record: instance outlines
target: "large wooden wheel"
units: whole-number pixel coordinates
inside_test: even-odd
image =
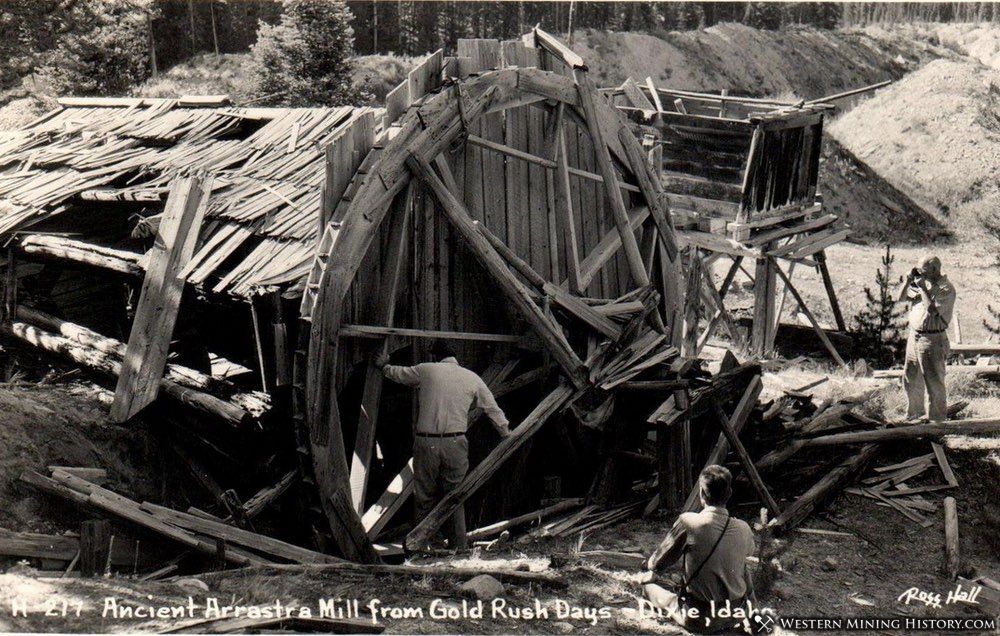
[[[533,68],[503,68],[451,82],[409,109],[382,138],[348,201],[342,202],[331,219],[336,238],[327,257],[312,313],[304,378],[304,413],[315,486],[330,530],[341,552],[351,560],[372,561],[378,559],[360,513],[365,510],[365,490],[381,387],[381,375],[369,364],[361,405],[365,420],[359,423],[352,458],[346,453],[341,410],[346,336],[410,333],[394,321],[397,298],[419,246],[413,245],[422,225],[445,220],[449,230],[484,271],[491,286],[557,364],[563,376],[578,389],[588,387],[587,344],[573,343],[549,307],[558,307],[565,323],[574,322],[597,337],[614,337],[622,328],[583,300],[604,267],[616,262],[628,273],[617,277],[619,284],[602,288],[618,294],[656,287],[666,301],[653,314],[667,334],[676,321],[677,252],[668,215],[658,199],[657,180],[626,121],[590,84],[584,65],[553,46],[547,52],[570,67],[562,74]],[[510,178],[518,164],[545,177],[541,217],[528,196],[520,205],[518,191],[529,186]],[[451,166],[454,152],[482,154],[484,191],[469,192],[468,184],[480,187],[465,169],[457,177]],[[586,133],[595,171],[572,165],[566,140],[569,128]],[[588,242],[574,223],[582,217],[603,215],[610,218],[608,231]],[[515,240],[517,218],[523,213],[523,223],[538,223],[547,239],[527,246]],[[543,118],[541,141],[525,130],[497,138],[490,129],[508,130],[525,116]],[[471,213],[469,201],[490,193],[490,184],[506,199],[506,216],[488,214],[495,201],[480,199]],[[517,340],[522,334],[471,334],[459,337],[496,341]],[[438,241],[437,259],[457,247]],[[444,318],[441,324],[421,323],[422,329],[447,330]],[[499,161],[501,174],[492,174],[486,157]],[[463,302],[461,291],[446,302]],[[580,197],[586,186],[591,200]]]

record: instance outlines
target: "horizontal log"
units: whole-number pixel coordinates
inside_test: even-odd
[[[91,244],[86,242],[55,235],[32,234],[22,237],[19,246],[20,250],[27,255],[67,260],[128,275],[143,276],[144,270],[140,264],[143,254]]]
[[[388,336],[414,338],[454,340],[464,340],[515,343],[527,343],[528,339],[522,336],[502,334],[419,329],[346,324],[342,326],[339,332],[339,337],[378,338],[383,338]]]
[[[563,500],[545,508],[478,528],[467,533],[468,540],[481,540],[501,534],[503,531],[547,518],[556,514],[582,505],[584,499],[578,498],[572,498]]]
[[[70,562],[75,558],[80,549],[79,538],[75,536],[14,532],[0,529],[0,555],[8,557],[43,559]],[[123,540],[116,540],[111,549],[111,565],[131,568],[135,566],[147,567],[158,563],[148,546],[143,546],[137,551],[135,541]]]
[[[1000,365],[946,365],[946,374],[966,374],[981,375],[1000,375]],[[873,377],[881,379],[890,379],[901,378],[904,374],[904,370],[900,369],[890,369],[886,370],[878,370],[873,373]]]
[[[848,458],[827,473],[814,485],[794,502],[783,510],[781,514],[770,523],[776,532],[787,532],[796,526],[826,500],[837,493],[852,479],[861,472],[870,460],[875,457],[879,448],[877,444],[868,444],[857,453]]]
[[[121,360],[115,356],[81,344],[69,339],[37,328],[22,322],[0,323],[0,334],[32,345],[50,353],[66,357],[74,362],[90,369],[116,378],[121,370]],[[248,412],[241,408],[207,393],[180,385],[172,380],[162,379],[160,388],[170,397],[194,409],[213,415],[234,426],[241,426],[250,422],[252,418]]]
[[[975,419],[957,420],[935,423],[899,426],[875,430],[836,434],[803,440],[803,446],[833,446],[847,444],[891,441],[922,438],[936,438],[946,435],[988,435],[1000,433],[1000,417],[990,419]]]
[[[974,356],[986,355],[987,356],[1000,356],[1000,343],[989,343],[971,344],[956,343],[950,345],[950,350],[952,354],[956,354]]]
[[[663,172],[660,178],[662,186],[668,197],[672,194],[688,195],[702,198],[713,199],[736,203],[740,201],[742,194],[740,184],[693,178],[679,173],[669,173]]]

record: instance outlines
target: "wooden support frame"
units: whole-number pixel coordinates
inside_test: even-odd
[[[407,162],[414,175],[430,188],[435,195],[452,226],[460,234],[480,260],[483,265],[493,276],[498,285],[528,322],[532,325],[572,381],[581,387],[586,383],[582,371],[583,363],[566,343],[557,326],[552,324],[535,304],[524,285],[514,277],[501,257],[478,229],[476,222],[471,219],[465,207],[448,189],[423,158],[411,154]]]
[[[823,328],[821,327],[802,297],[793,285],[788,277],[775,261],[773,257],[768,257],[772,267],[781,278],[788,290],[796,301],[824,345],[838,365],[846,369],[849,367],[833,345]]]
[[[764,483],[755,467],[753,462],[738,436],[729,418],[717,402],[714,407],[721,430],[727,439],[731,448],[735,452],[740,463],[754,488],[768,508],[775,516],[780,515],[781,511],[777,503]]]

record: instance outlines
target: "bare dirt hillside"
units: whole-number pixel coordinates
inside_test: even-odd
[[[892,185],[907,193],[924,207],[931,210],[961,238],[980,241],[983,234],[979,217],[996,211],[1000,200],[1000,73],[973,61],[938,60],[930,63],[876,94],[834,121],[827,129],[837,140],[870,166]]]
[[[53,532],[63,530],[68,521],[59,502],[20,484],[18,478],[24,470],[44,471],[50,465],[103,468],[107,470],[110,487],[143,498],[160,496],[160,484],[146,451],[152,446],[144,429],[110,425],[107,420],[107,408],[100,399],[106,392],[88,383],[22,385],[0,383],[0,528],[17,531]],[[74,516],[73,507],[64,510]]]
[[[932,242],[950,233],[934,211],[923,207],[902,191],[885,180],[867,164],[842,145],[830,134],[823,139],[819,182],[824,208],[846,220],[853,230],[851,240],[859,243],[902,245]]]
[[[659,83],[678,89],[715,91],[727,89],[735,94],[752,95],[792,95],[810,99],[889,79],[897,79],[931,59],[957,56],[955,52],[923,38],[905,38],[893,31],[866,32],[858,30],[823,31],[802,27],[771,31],[727,23],[700,30],[664,33],[658,36],[635,33],[609,33],[587,29],[575,34],[573,48],[592,64],[594,74],[605,84],[617,84],[629,76],[640,79],[650,76]]]

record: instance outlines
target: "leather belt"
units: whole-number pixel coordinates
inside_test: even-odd
[[[419,432],[415,434],[417,437],[434,438],[450,438],[464,436],[465,434],[464,432],[444,433],[421,433]]]
[[[916,330],[917,335],[932,335],[944,333],[948,330],[945,329],[941,329],[937,330]]]

